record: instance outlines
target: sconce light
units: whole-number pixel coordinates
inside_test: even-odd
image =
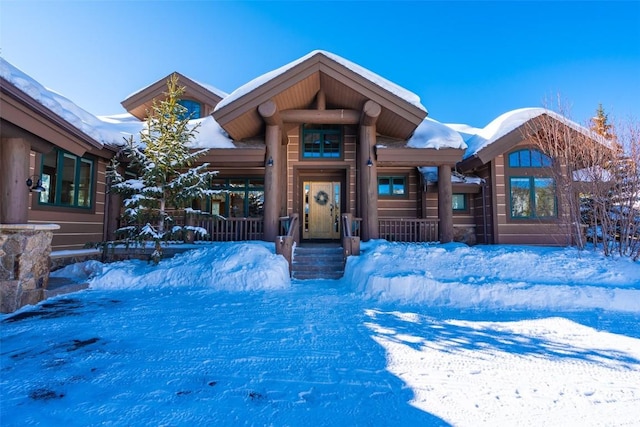
[[[41,177],[37,175],[33,175],[26,180],[26,184],[29,188],[30,193],[31,192],[42,192],[47,190],[43,187]],[[34,180],[33,182],[32,178],[37,178],[36,184],[34,186]]]
[[[368,167],[372,167],[373,165],[372,159],[369,157],[366,164]]]
[[[272,157],[269,157],[268,161],[266,162],[266,166],[271,167],[274,165],[274,162]]]

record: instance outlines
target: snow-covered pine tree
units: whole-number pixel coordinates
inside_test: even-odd
[[[217,172],[207,171],[208,163],[194,166],[196,160],[209,150],[205,149],[193,151],[189,148],[189,143],[196,137],[198,125],[190,123],[186,108],[178,102],[184,93],[184,87],[180,87],[177,76],[173,75],[167,82],[167,91],[163,100],[154,100],[151,109],[147,114],[146,129],[140,132],[138,142],[131,136],[126,144],[114,158],[107,172],[110,179],[110,191],[123,195],[124,213],[128,226],[118,230],[121,234],[125,232],[132,239],[140,243],[148,241],[155,242],[155,251],[151,257],[154,262],[158,262],[162,254],[161,242],[179,232],[187,231],[178,226],[168,229],[167,225],[174,221],[167,212],[167,208],[183,208],[194,199],[203,198],[218,191],[208,189],[210,180]],[[136,178],[126,179],[120,172],[118,159],[126,159],[129,163],[128,168],[137,174]],[[205,229],[195,229],[191,230],[200,233],[206,233]]]

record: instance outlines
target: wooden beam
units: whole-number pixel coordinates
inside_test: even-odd
[[[381,106],[377,103],[369,99],[363,106],[362,114],[360,120],[360,124],[363,126],[371,126],[375,124],[377,120],[381,113]]]
[[[316,109],[319,110],[325,110],[326,108],[326,98],[325,93],[322,89],[320,90],[319,90],[316,96]]]
[[[267,125],[273,125],[278,126],[282,129],[282,119],[278,110],[277,106],[275,102],[270,100],[259,105],[258,111],[264,120]]]
[[[261,115],[267,126],[277,126],[281,131],[284,127],[282,118],[278,109],[277,104],[273,100],[269,100],[259,105],[258,110],[259,114]],[[281,132],[281,145],[288,145],[288,138],[285,132]]]
[[[282,122],[291,123],[329,124],[358,124],[360,120],[360,111],[348,109],[326,110],[293,110],[285,110],[281,112]]]

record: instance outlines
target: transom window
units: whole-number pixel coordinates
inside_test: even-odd
[[[39,203],[44,204],[84,208],[92,208],[92,194],[94,183],[94,160],[81,157],[60,150],[56,149],[42,156],[41,175],[45,190],[39,194]]]
[[[510,177],[510,187],[511,217],[524,219],[547,218],[552,218],[557,216],[557,212],[555,192],[555,183],[553,178],[543,177]]]
[[[393,196],[400,197],[406,195],[406,177],[402,176],[378,176],[378,196]]]
[[[219,215],[226,217],[263,217],[264,193],[264,178],[217,178],[212,180],[211,188],[217,190],[224,190],[219,194],[212,195],[209,201],[209,209],[212,214]]]
[[[196,101],[186,99],[178,100],[178,104],[184,107],[187,111],[182,115],[181,119],[187,118],[192,119],[196,119],[201,118],[201,108],[202,110],[201,104]]]
[[[342,133],[340,125],[311,125],[303,124],[302,157],[306,159],[325,158],[340,158],[342,154]]]
[[[509,154],[509,167],[514,168],[535,168],[550,167],[552,163],[551,158],[540,151],[536,149],[522,149],[517,151],[516,151]]]

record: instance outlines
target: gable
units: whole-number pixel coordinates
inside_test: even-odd
[[[157,81],[151,85],[127,97],[121,104],[129,113],[140,120],[145,120],[147,113],[151,108],[153,104],[153,100],[157,98],[164,98],[167,88],[167,82],[171,76],[178,75],[178,84],[185,88],[183,99],[196,101],[202,104],[202,117],[210,115],[215,107],[227,94],[213,87],[199,83],[177,72],[175,72]]]
[[[369,99],[381,105],[381,113],[377,122],[377,131],[382,134],[397,138],[408,139],[426,115],[426,109],[420,104],[417,96],[382,78],[373,73],[334,55],[320,51],[315,51],[292,63],[257,78],[233,92],[215,108],[213,116],[235,141],[255,136],[263,132],[264,122],[258,111],[259,106],[268,101],[274,102],[280,112],[290,110],[310,109],[345,110],[360,111]]]
[[[496,119],[486,127],[467,140],[468,149],[464,156],[464,160],[458,166],[464,171],[473,169],[488,163],[500,155],[506,153],[518,144],[527,139],[527,135],[537,131],[549,120],[556,121],[557,125],[565,127],[568,131],[582,134],[590,138],[594,136],[589,130],[552,111],[542,108],[529,108],[512,111],[504,114]]]

